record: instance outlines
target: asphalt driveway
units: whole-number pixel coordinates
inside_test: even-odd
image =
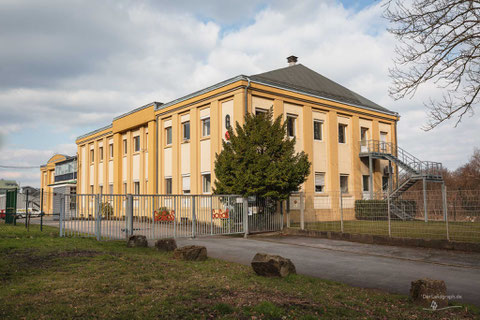
[[[272,237],[253,237],[246,239],[239,237],[209,237],[193,239],[177,239],[178,246],[193,244],[207,246],[208,256],[249,265],[254,255],[258,252],[262,252],[281,255],[290,259],[294,262],[298,273],[315,277],[337,281],[358,287],[382,289],[394,293],[408,294],[411,281],[422,278],[440,279],[446,282],[448,295],[458,296],[457,302],[466,302],[480,305],[480,254],[420,248],[407,248],[356,243],[343,241],[287,236],[276,236]]]

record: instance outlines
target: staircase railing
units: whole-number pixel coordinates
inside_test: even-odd
[[[382,155],[389,158],[398,165],[403,167],[407,172],[410,171],[411,175],[441,177],[442,173],[442,165],[440,162],[422,161],[393,143],[376,140],[365,140],[360,142],[360,154],[367,154],[372,153]]]

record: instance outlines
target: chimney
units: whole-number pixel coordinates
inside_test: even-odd
[[[287,56],[287,61],[290,67],[291,66],[292,66],[296,64],[298,58],[296,56],[292,55],[288,57]]]

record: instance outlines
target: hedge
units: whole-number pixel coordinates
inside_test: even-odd
[[[358,220],[388,220],[387,200],[355,200],[355,218]],[[404,207],[403,208],[405,212],[415,218],[416,212],[416,201],[410,200],[395,200],[395,205],[400,208]],[[394,220],[399,219],[396,215],[392,214],[390,218]]]

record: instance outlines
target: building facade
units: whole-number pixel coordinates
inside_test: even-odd
[[[60,194],[76,194],[77,174],[77,156],[69,156],[61,154],[56,154],[48,160],[47,164],[41,166],[40,170],[41,172],[41,187],[43,190],[44,197],[43,202],[43,209],[44,213],[51,214],[60,212]]]
[[[383,188],[385,184],[384,172],[389,161],[374,159],[371,164],[360,157],[361,141],[375,140],[396,144],[396,125],[399,118],[398,114],[382,107],[303,66],[291,62],[290,66],[261,74],[250,76],[240,75],[167,103],[154,102],[117,117],[107,126],[79,137],[76,141],[78,148],[78,169],[77,192],[84,194],[102,193],[117,194],[133,193],[146,194],[210,194],[215,179],[214,168],[215,155],[220,152],[227,128],[236,122],[243,123],[245,112],[253,113],[264,112],[271,108],[275,117],[280,115],[287,124],[288,135],[296,138],[296,149],[307,153],[312,164],[311,173],[301,190],[321,197],[330,191],[341,191],[345,194],[370,194]]]

